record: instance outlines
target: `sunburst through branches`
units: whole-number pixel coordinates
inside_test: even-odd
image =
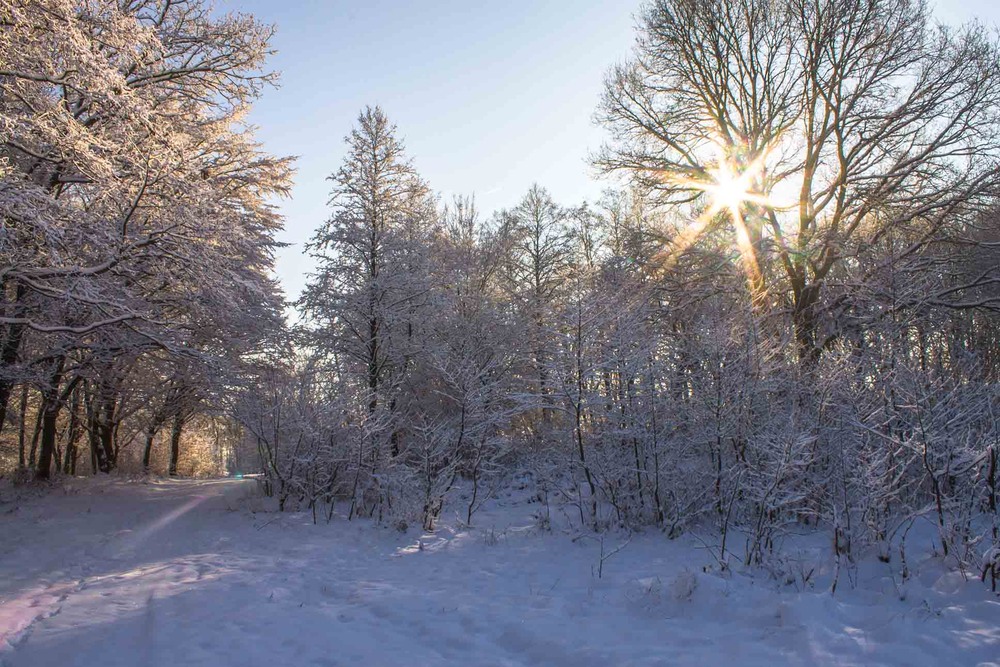
[[[758,302],[763,296],[764,284],[751,225],[751,216],[759,216],[764,209],[779,210],[787,207],[774,200],[766,186],[766,162],[774,147],[774,142],[746,159],[747,149],[719,138],[712,141],[713,157],[705,167],[690,175],[668,174],[664,179],[667,184],[675,188],[703,193],[707,199],[707,204],[692,222],[675,237],[673,250],[667,262],[672,263],[695,243],[715,217],[723,213],[729,218],[754,302]]]

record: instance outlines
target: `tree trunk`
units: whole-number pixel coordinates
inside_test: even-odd
[[[97,414],[96,427],[98,435],[98,444],[97,459],[98,467],[101,472],[108,473],[115,469],[117,454],[114,444],[115,423],[117,402],[112,394],[110,397],[105,397],[102,405],[95,410]]]
[[[57,421],[61,403],[60,399],[59,390],[62,380],[63,369],[65,358],[61,356],[56,362],[55,367],[48,386],[43,392],[43,399],[41,408],[42,420],[42,429],[39,456],[35,477],[39,480],[45,480],[50,477],[52,460],[55,452],[57,433]]]
[[[574,403],[574,410],[575,434],[580,462],[583,469],[590,494],[591,506],[591,520],[595,529],[597,528],[597,489],[586,458],[582,431],[583,421],[583,405],[585,388],[583,370],[582,306],[578,303],[575,348],[576,375],[577,393]],[[581,506],[581,521],[583,511]]]
[[[96,419],[92,414],[88,426],[88,442],[90,451],[91,465],[91,473],[96,475],[100,470],[99,457],[98,452],[100,449],[100,443]]]
[[[22,324],[11,324],[7,328],[0,351],[0,432],[1,434],[6,420],[7,407],[9,399],[14,387],[14,383],[5,371],[16,363],[26,327]],[[17,287],[11,310],[12,314],[20,312],[20,305],[26,294],[27,290],[20,282]]]
[[[35,477],[39,480],[44,480],[50,478],[51,463],[55,447],[57,422],[59,406],[57,398],[47,394],[42,407],[42,422],[40,452]]]
[[[170,457],[168,471],[168,475],[172,477],[178,476],[178,464],[180,448],[180,442],[184,421],[182,413],[177,413],[174,417],[171,433],[170,448]]]
[[[84,401],[87,420],[87,424],[86,429],[90,454],[91,470],[91,474],[96,475],[99,470],[98,459],[98,449],[100,448],[97,424],[96,404],[96,399],[90,385],[85,385],[84,390]]]
[[[58,472],[62,470],[63,460],[63,453],[61,448],[59,445],[58,438],[56,438],[54,444],[53,451],[54,465],[54,469]]]
[[[26,382],[22,387],[20,407],[19,429],[18,438],[18,468],[23,470],[26,466],[26,451],[25,447],[26,429],[28,394],[29,388]]]
[[[63,474],[75,474],[75,465],[78,453],[77,442],[79,434],[79,412],[80,402],[79,389],[77,388],[72,393],[72,401],[70,407],[70,421],[68,426],[63,469]]]
[[[43,410],[44,402],[40,402],[39,407],[37,411],[28,460],[28,468],[35,468],[38,450],[39,438],[42,430]]]
[[[823,348],[816,339],[817,329],[817,321],[815,309],[819,294],[817,285],[813,284],[802,288],[794,302],[792,315],[799,362],[805,368],[813,367],[818,361]]]
[[[149,474],[150,470],[151,452],[156,434],[158,429],[158,423],[154,420],[147,428],[146,432],[145,447],[144,445],[142,464],[144,474]]]

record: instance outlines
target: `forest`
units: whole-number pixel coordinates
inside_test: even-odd
[[[295,158],[267,152],[246,114],[279,80],[270,66],[274,28],[247,14],[217,12],[207,0],[0,0],[0,474],[17,485],[44,489],[81,476],[141,478],[254,475],[277,511],[304,513],[319,524],[344,519],[433,531],[451,514],[469,528],[496,494],[529,479],[543,529],[561,512],[577,532],[602,537],[654,531],[674,540],[692,532],[714,534],[713,565],[719,572],[775,565],[787,535],[810,530],[826,534],[834,588],[868,554],[907,577],[908,533],[914,525],[933,525],[933,548],[947,566],[997,592],[1000,579],[1000,38],[983,23],[942,26],[925,0],[647,0],[637,15],[632,57],[609,67],[594,117],[609,139],[590,159],[606,183],[603,196],[587,202],[558,202],[540,182],[508,209],[480,211],[474,193],[445,199],[423,178],[387,108],[369,105],[345,128],[343,158],[329,162],[329,212],[303,250],[316,262],[302,294],[285,294],[273,268],[283,200],[295,176]]]

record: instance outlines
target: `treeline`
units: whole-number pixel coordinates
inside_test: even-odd
[[[216,16],[204,1],[119,0],[5,0],[0,3],[0,446],[0,469],[46,479],[54,473],[110,472],[129,453],[133,467],[162,461],[161,472],[177,473],[183,429],[196,418],[201,437],[230,430],[218,418],[225,415],[225,398],[251,360],[272,346],[281,331],[283,299],[271,276],[275,234],[282,222],[268,202],[287,191],[290,163],[263,153],[242,117],[273,76],[263,70],[272,30],[243,15]],[[186,470],[213,470],[211,461],[190,461]],[[154,441],[171,452],[153,453]]]
[[[654,0],[644,8],[633,60],[610,71],[598,116],[612,137],[594,163],[624,178],[623,186],[588,206],[564,207],[537,185],[513,208],[482,217],[466,198],[438,207],[382,110],[366,108],[346,141],[346,159],[333,177],[332,213],[308,247],[319,265],[299,301],[298,357],[270,370],[257,389],[241,395],[238,414],[265,465],[269,490],[282,504],[329,512],[341,501],[348,516],[417,517],[431,529],[456,482],[465,479],[473,494],[458,511],[470,523],[480,503],[511,470],[532,469],[543,496],[573,509],[582,527],[657,526],[672,534],[709,521],[723,534],[719,564],[765,562],[789,527],[806,524],[831,530],[838,564],[874,548],[885,561],[899,558],[913,522],[927,519],[937,528],[939,552],[983,578],[1000,575],[998,339],[1000,220],[1000,61],[995,37],[979,26],[939,28],[925,4],[906,1]]]

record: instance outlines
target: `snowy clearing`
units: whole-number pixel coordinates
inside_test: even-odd
[[[727,577],[702,571],[713,559],[696,538],[668,540],[658,533],[636,535],[626,547],[605,562],[602,579],[594,574],[601,550],[598,540],[536,530],[531,513],[538,507],[515,493],[484,508],[470,530],[445,525],[433,535],[399,532],[360,521],[313,525],[310,515],[255,512],[254,482],[243,480],[128,482],[75,480],[48,494],[17,497],[8,487],[0,492],[0,600],[0,663],[5,666],[226,665],[711,665],[729,661],[742,665],[1000,665],[1000,601],[980,584],[943,571],[932,558],[917,562],[902,599],[885,566],[872,562],[859,568],[859,585],[831,596],[822,582],[812,587],[737,574]],[[623,543],[626,535],[606,535],[606,552]]]

